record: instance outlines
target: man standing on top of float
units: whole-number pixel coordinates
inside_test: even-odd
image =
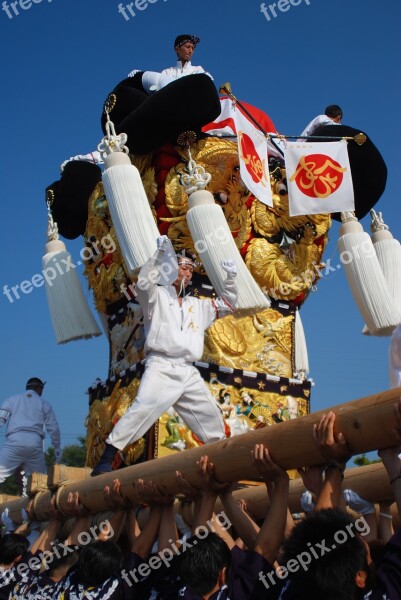
[[[337,105],[330,105],[326,107],[324,115],[319,115],[312,120],[306,127],[301,134],[301,137],[312,136],[317,129],[322,126],[331,125],[340,125],[342,120],[343,114],[341,107]]]
[[[194,262],[189,256],[176,255],[167,235],[157,238],[157,251],[144,265],[140,271],[135,291],[144,316],[146,368],[135,400],[125,414],[118,422],[109,436],[101,459],[92,472],[92,477],[111,470],[116,453],[143,436],[165,411],[172,407],[196,436],[206,443],[216,441],[225,437],[224,423],[218,406],[193,363],[202,357],[204,343],[204,333],[216,318],[232,313],[237,302],[237,287],[236,282],[237,268],[234,260],[228,259],[220,263],[227,275],[224,284],[224,296],[213,300],[196,298],[185,294],[185,290],[192,277]]]
[[[147,93],[158,91],[170,83],[182,77],[195,74],[207,74],[213,81],[213,77],[200,66],[193,66],[191,60],[196,47],[200,42],[200,38],[196,36],[188,34],[183,34],[176,37],[174,44],[174,48],[177,56],[177,62],[176,66],[165,69],[160,73],[149,71],[145,71],[142,76],[142,83],[143,87]],[[134,70],[127,77],[131,77],[138,73],[138,70]]]

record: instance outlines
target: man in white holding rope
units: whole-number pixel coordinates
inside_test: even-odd
[[[185,289],[191,280],[194,266],[192,259],[183,255],[176,256],[168,236],[162,236],[157,239],[157,250],[153,257],[147,261],[140,271],[135,290],[144,315],[146,368],[135,400],[124,416],[120,419],[107,439],[102,457],[92,472],[92,476],[111,471],[114,458],[117,452],[141,437],[171,405],[196,436],[205,443],[216,441],[225,437],[225,428],[218,406],[193,363],[202,357],[204,342],[204,333],[216,318],[232,313],[237,302],[237,287],[235,279],[237,272],[235,261],[231,259],[223,260],[220,265],[227,274],[222,296],[214,300],[194,298],[185,294]]]

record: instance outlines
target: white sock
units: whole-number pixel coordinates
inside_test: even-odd
[[[343,493],[346,504],[353,510],[363,515],[370,514],[375,512],[375,508],[374,504],[360,497],[357,493],[350,489],[344,489]]]
[[[315,507],[315,503],[313,502],[312,495],[310,491],[306,491],[301,495],[300,502],[300,503],[304,512],[309,512],[313,511]]]

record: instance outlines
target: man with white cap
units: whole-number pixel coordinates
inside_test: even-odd
[[[4,401],[0,410],[0,424],[6,424],[6,441],[0,449],[0,484],[18,469],[22,469],[27,476],[34,472],[47,473],[43,449],[43,441],[45,434],[45,428],[51,439],[55,452],[57,463],[61,457],[60,440],[60,430],[53,410],[49,403],[41,397],[45,384],[41,379],[34,377],[27,380],[25,393],[12,396]]]
[[[212,300],[195,298],[185,294],[185,290],[192,277],[194,263],[190,257],[175,254],[170,241],[165,235],[157,239],[157,251],[141,269],[135,289],[144,316],[146,367],[136,398],[124,416],[120,419],[107,439],[103,455],[92,472],[92,477],[112,470],[112,462],[117,452],[142,437],[164,412],[172,407],[197,437],[206,443],[216,441],[225,437],[225,428],[218,406],[193,363],[202,357],[204,342],[204,332],[217,318],[233,312],[237,298],[237,287],[235,279],[237,269],[234,260],[222,260],[221,265],[226,274],[223,297]]]

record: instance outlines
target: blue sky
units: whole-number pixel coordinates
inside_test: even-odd
[[[235,96],[266,111],[282,133],[296,134],[328,104],[339,103],[344,110],[344,123],[366,131],[381,152],[389,169],[387,189],[378,205],[395,238],[401,239],[400,202],[400,71],[401,44],[399,33],[401,6],[399,0],[381,3],[370,0],[301,0],[297,6],[280,4],[289,10],[282,12],[275,7],[276,17],[269,11],[270,21],[261,13],[259,0],[136,0],[143,10],[119,12],[117,0],[19,0],[0,12],[0,42],[2,59],[1,144],[2,261],[0,287],[16,285],[40,272],[46,236],[45,187],[59,177],[59,164],[69,156],[93,150],[101,139],[100,116],[105,95],[134,68],[158,71],[175,63],[173,40],[178,33],[194,33],[202,38],[192,61],[213,73],[216,85],[230,80]],[[43,288],[38,288],[12,303],[0,293],[1,337],[1,399],[22,390],[28,377],[35,375],[47,380],[46,397],[53,405],[61,426],[63,446],[70,443],[85,432],[84,421],[87,411],[86,390],[96,378],[106,379],[108,364],[108,345],[105,337],[56,346]],[[316,383],[312,393],[312,411],[388,389],[388,338],[365,338],[360,334],[363,323],[353,301],[344,273],[341,269],[320,281],[316,292],[311,294],[301,313],[307,338],[312,377]],[[325,257],[339,263],[336,247],[339,226],[334,223]],[[80,240],[66,244],[74,257],[79,256]],[[365,218],[363,224],[368,231],[369,219]]]

